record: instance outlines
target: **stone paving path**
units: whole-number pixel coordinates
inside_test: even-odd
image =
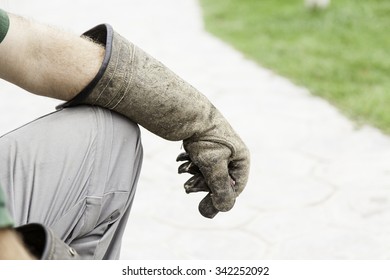
[[[189,177],[176,174],[175,156],[182,151],[180,143],[168,142],[143,130],[145,155],[143,171],[124,241],[121,259],[390,259],[390,139],[374,128],[368,127],[358,128],[324,100],[311,96],[308,91],[245,59],[241,54],[204,31],[199,6],[195,0],[131,0],[93,1],[81,0],[75,1],[13,0],[4,2],[4,8],[79,33],[101,22],[109,22],[122,34],[159,59],[209,97],[242,136],[252,152],[252,169],[249,183],[232,212],[220,214],[213,220],[204,219],[197,213],[197,205],[202,196],[185,194],[181,184]],[[58,101],[31,96],[1,81],[0,128],[3,133],[51,110]]]

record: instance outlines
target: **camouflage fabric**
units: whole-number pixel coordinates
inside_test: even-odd
[[[0,228],[9,227],[13,226],[13,221],[8,212],[5,202],[5,195],[0,185]]]
[[[8,34],[9,24],[9,18],[6,12],[0,9],[0,44],[3,41],[6,36],[7,32]]]

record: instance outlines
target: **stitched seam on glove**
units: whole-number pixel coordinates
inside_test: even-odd
[[[128,51],[131,55],[130,64],[131,65],[130,76],[127,83],[126,88],[126,89],[122,91],[122,95],[116,103],[116,104],[109,109],[114,110],[122,101],[128,93],[129,89],[131,86],[133,80],[134,74],[134,61],[136,50],[135,46],[133,43],[131,49],[126,45],[128,49]]]
[[[111,76],[108,81],[107,80],[103,88],[100,92],[96,98],[93,102],[93,105],[97,105],[96,104],[101,97],[103,93],[104,93],[108,86],[111,82],[115,76],[115,75],[117,71],[117,67],[118,69],[120,55],[119,54],[116,59],[114,71],[113,71]],[[108,104],[112,102],[112,100],[111,100],[108,102],[109,103],[102,106],[107,106]],[[120,50],[119,53],[120,54]]]

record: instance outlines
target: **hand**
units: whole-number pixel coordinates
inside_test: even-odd
[[[249,153],[244,144],[240,141],[240,145],[235,144],[235,155],[232,154],[230,145],[225,145],[213,142],[196,141],[194,142],[187,140],[185,143],[186,152],[181,154],[177,157],[177,161],[186,161],[178,167],[179,174],[188,173],[194,175],[183,185],[187,193],[200,192],[209,192],[199,205],[199,211],[205,217],[212,218],[220,211],[228,211],[234,206],[236,198],[243,190],[247,182],[249,170]]]

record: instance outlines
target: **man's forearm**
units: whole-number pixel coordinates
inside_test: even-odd
[[[89,40],[70,33],[28,20],[12,14],[8,14],[9,18],[9,29],[4,39],[0,44],[0,78],[1,78],[23,88],[32,93],[63,100],[69,100],[82,90],[96,75],[101,65],[104,54],[104,48],[101,46]]]

